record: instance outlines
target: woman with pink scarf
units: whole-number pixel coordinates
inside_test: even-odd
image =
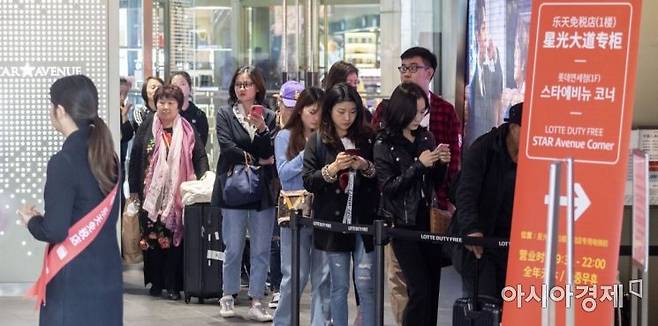
[[[183,225],[182,220],[183,206],[179,189],[182,182],[199,179],[209,168],[204,145],[194,127],[179,115],[183,102],[183,93],[177,86],[168,85],[158,88],[154,97],[156,108],[155,118],[141,125],[133,144],[129,168],[129,179],[131,198],[142,201],[142,210],[139,214],[143,237],[140,243],[144,252],[144,272],[145,284],[151,283],[150,296],[161,296],[163,288],[167,290],[167,297],[172,300],[179,300],[183,276]]]

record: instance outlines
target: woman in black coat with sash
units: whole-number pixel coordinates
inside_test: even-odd
[[[81,325],[122,325],[123,314],[121,258],[117,240],[116,225],[119,209],[119,195],[112,191],[118,181],[118,158],[113,149],[111,133],[98,114],[98,96],[96,87],[90,79],[81,75],[62,77],[51,86],[50,95],[53,106],[50,113],[52,126],[66,137],[61,150],[49,159],[44,194],[45,212],[40,214],[33,206],[25,206],[20,212],[31,234],[38,240],[48,243],[51,247],[70,240],[68,236],[69,229],[102,202],[107,197],[114,195],[106,220],[95,238],[72,260],[62,268],[46,286],[45,301],[40,310],[40,325],[76,326]],[[60,258],[66,253],[56,251]]]

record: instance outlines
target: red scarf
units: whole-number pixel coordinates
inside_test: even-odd
[[[62,242],[54,245],[50,244],[45,252],[44,262],[40,276],[32,287],[28,291],[26,295],[37,299],[37,308],[43,304],[45,307],[46,289],[47,285],[63,267],[70,262],[92,243],[101,231],[111,211],[118,188],[116,184],[113,189],[100,204],[78,221],[69,229],[67,238]]]

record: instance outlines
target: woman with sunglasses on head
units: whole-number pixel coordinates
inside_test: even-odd
[[[243,66],[236,71],[229,86],[230,106],[218,110],[216,128],[220,154],[217,166],[217,176],[213,191],[212,205],[222,208],[222,235],[225,246],[223,268],[223,296],[220,300],[220,315],[225,318],[235,317],[235,299],[240,289],[240,273],[247,229],[250,237],[250,273],[248,294],[252,299],[251,306],[247,318],[263,322],[271,321],[272,317],[267,308],[263,303],[266,280],[269,267],[271,243],[275,216],[274,197],[272,193],[272,181],[274,170],[274,148],[272,138],[276,128],[275,113],[263,106],[265,98],[265,83],[260,72],[252,66]],[[242,198],[240,203],[224,195],[223,176],[228,176],[235,166],[247,164],[260,167],[260,183],[261,193],[254,198]]]
[[[372,198],[373,193],[377,194],[374,165],[372,159],[373,132],[364,122],[364,109],[360,97],[354,88],[344,83],[339,83],[328,91],[323,102],[321,123],[319,131],[307,141],[304,153],[303,180],[305,189],[314,194],[313,207],[315,219],[348,224],[372,224],[375,213]],[[372,236],[335,233],[315,229],[313,235],[315,248],[326,252],[329,260],[331,284],[331,314],[334,325],[348,325],[347,295],[349,291],[350,263],[353,254],[356,284],[361,300],[361,307],[364,325],[374,325],[374,260]]]
[[[374,157],[377,170],[377,178],[382,195],[379,215],[387,219],[394,227],[418,231],[429,231],[431,206],[434,193],[434,185],[442,181],[446,171],[446,165],[450,160],[450,152],[446,143],[436,146],[432,134],[420,124],[429,107],[427,95],[420,86],[414,83],[403,83],[396,88],[387,104],[389,108],[384,111],[382,119],[385,127],[377,136],[374,148]],[[401,239],[393,239],[392,246],[406,280],[409,300],[403,314],[403,325],[436,325],[441,271],[441,246]]]

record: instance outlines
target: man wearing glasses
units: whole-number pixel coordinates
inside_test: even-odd
[[[401,53],[401,64],[398,68],[401,82],[413,82],[420,86],[428,95],[430,103],[430,109],[421,122],[421,126],[428,128],[435,138],[437,144],[448,144],[450,148],[451,160],[448,167],[448,175],[444,182],[436,186],[436,193],[438,201],[438,206],[442,214],[452,215],[454,207],[448,200],[448,186],[459,171],[461,156],[461,141],[462,125],[453,105],[444,100],[429,90],[430,83],[436,71],[437,65],[437,57],[427,49],[422,47],[412,47]],[[391,303],[397,324],[401,324],[403,314],[407,301],[406,283],[395,256],[389,249],[388,278],[391,288]],[[372,122],[376,130],[381,128],[382,105],[380,105],[374,114]]]

